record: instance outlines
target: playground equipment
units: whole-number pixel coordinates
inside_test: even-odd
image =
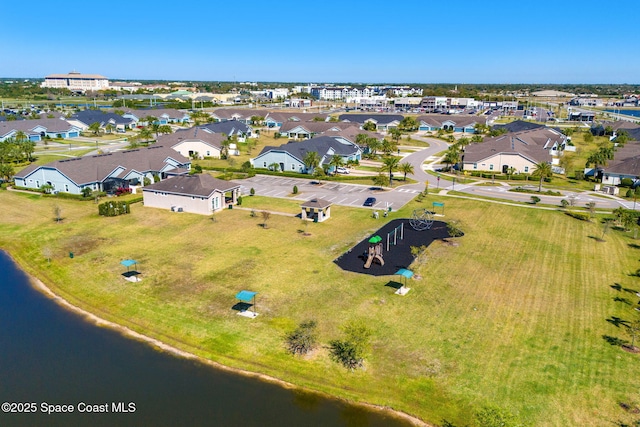
[[[413,211],[412,217],[409,222],[412,227],[417,231],[422,231],[430,229],[432,226],[434,221],[432,212],[426,209],[417,209]]]
[[[384,260],[382,254],[383,249],[382,240],[380,236],[376,235],[369,239],[369,245],[368,250],[367,259],[364,265],[366,269],[370,268],[375,259],[381,266],[384,265]]]
[[[392,231],[387,234],[387,243],[386,250],[389,251],[390,249],[391,239],[391,235],[393,235],[393,246],[396,246],[398,239],[403,241],[404,231],[404,223],[402,223],[398,226]]]

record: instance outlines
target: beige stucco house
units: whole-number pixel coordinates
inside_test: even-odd
[[[143,187],[143,201],[145,207],[161,208],[177,212],[186,212],[207,215],[225,208],[230,204],[236,204],[240,191],[240,185],[215,178],[207,174],[196,174],[194,175],[176,176],[154,184]]]
[[[160,136],[157,143],[170,147],[185,157],[202,159],[206,157],[217,158],[221,158],[222,142],[227,138],[222,134],[209,132],[197,127],[187,129],[179,130],[174,133]]]

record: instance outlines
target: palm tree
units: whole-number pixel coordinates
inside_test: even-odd
[[[458,147],[454,145],[453,145],[448,148],[446,152],[443,160],[445,164],[449,165],[448,169],[450,170],[452,165],[456,165],[460,160],[460,151]]]
[[[280,166],[279,163],[275,162],[270,164],[269,163],[268,169],[277,172],[280,170]]]
[[[384,153],[388,156],[395,152],[397,149],[397,145],[395,142],[387,140],[388,139],[383,139],[381,148],[383,152]]]
[[[553,176],[553,173],[551,164],[547,162],[542,162],[534,165],[535,169],[532,174],[533,177],[539,178],[539,192],[541,192],[542,181],[546,178]]]
[[[114,129],[115,131],[115,126],[113,124],[109,123],[105,126],[105,129],[107,133],[112,133]]]
[[[171,127],[171,126],[164,124],[166,125],[160,125],[158,128],[158,133],[163,134],[171,134],[173,131]]]
[[[94,122],[89,125],[88,130],[89,130],[94,133],[93,134],[97,136],[99,134],[101,125],[100,124],[99,122]]]
[[[153,135],[152,131],[147,127],[145,127],[140,130],[137,136],[137,139],[141,140],[148,144],[148,142],[152,139]]]
[[[318,153],[314,151],[310,151],[308,152],[307,152],[303,159],[303,162],[307,170],[308,171],[316,169],[319,166],[321,159]]]
[[[391,136],[392,140],[398,143],[402,135],[402,131],[400,129],[396,128],[391,128],[388,130],[388,134]]]
[[[516,172],[516,168],[512,166],[508,168],[507,169],[507,178],[510,179],[511,175],[512,175]]]
[[[368,136],[367,134],[361,133],[356,136],[356,138],[355,142],[358,146],[362,147],[367,146],[367,142]]]
[[[334,169],[334,173],[335,173],[337,168],[343,166],[344,166],[345,163],[343,158],[339,155],[335,154],[336,155],[333,155],[329,162],[329,166],[333,167]]]
[[[399,164],[398,169],[398,170],[404,174],[404,181],[406,181],[407,175],[408,174],[413,174],[414,172],[414,166],[407,162],[406,162]]]
[[[229,149],[231,142],[232,141],[228,138],[221,142],[221,158],[226,159],[229,157]]]
[[[382,144],[381,143],[378,139],[371,137],[370,137],[366,139],[366,144],[369,150],[369,152],[372,156],[376,156],[377,154],[377,150],[381,148]]]
[[[17,131],[19,132],[16,132],[15,137],[14,135],[15,142],[20,143],[25,141],[29,139],[28,138],[25,132],[21,131]]]
[[[393,156],[387,156],[383,158],[383,166],[380,168],[381,172],[387,172],[388,170],[389,176],[389,183],[392,187],[392,172],[396,170],[397,170],[400,159],[400,158]]]

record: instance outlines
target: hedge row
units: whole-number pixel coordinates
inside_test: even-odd
[[[103,203],[98,206],[99,215],[104,216],[117,216],[122,214],[126,214],[130,213],[129,203],[124,201],[110,201]]]
[[[584,213],[578,212],[567,211],[565,214],[574,218],[584,221],[590,221],[590,216],[588,213]]]

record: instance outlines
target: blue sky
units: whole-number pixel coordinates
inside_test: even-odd
[[[154,2],[127,1],[91,2],[72,0],[57,2],[36,0],[29,2],[3,2],[1,13],[0,77],[37,77],[74,70],[105,75],[111,80],[129,79],[250,81],[404,83],[640,83],[640,33],[634,23],[640,11],[639,1],[514,1],[495,0],[477,1],[413,1],[385,2],[353,0],[312,2],[298,1],[260,1]]]

